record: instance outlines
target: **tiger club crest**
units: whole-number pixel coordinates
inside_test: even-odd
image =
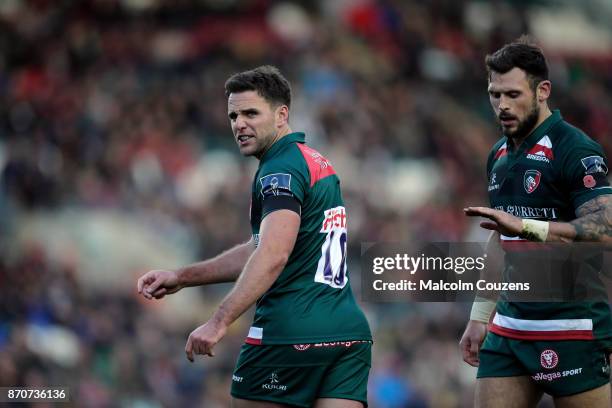
[[[538,187],[540,183],[541,179],[541,173],[537,170],[527,170],[524,175],[524,187],[525,191],[529,194],[533,193]]]

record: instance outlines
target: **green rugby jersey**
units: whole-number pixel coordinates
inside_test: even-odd
[[[306,145],[304,133],[292,133],[278,140],[262,157],[252,185],[251,211],[251,223],[255,244],[259,245],[259,231],[262,220],[268,214],[279,209],[290,209],[300,214],[301,222],[296,243],[285,267],[270,289],[257,301],[254,322],[245,341],[250,344],[298,344],[350,340],[372,340],[367,320],[353,297],[346,264],[347,236],[347,215],[340,189],[340,182],[330,162],[319,153]]]
[[[581,131],[563,120],[559,111],[555,110],[551,116],[535,129],[518,149],[511,150],[506,136],[496,143],[489,156],[487,166],[489,200],[492,208],[505,211],[518,217],[550,221],[568,222],[576,218],[575,211],[581,205],[599,195],[612,194],[612,190],[606,177],[608,170],[604,154],[600,146]],[[559,249],[548,251],[548,256],[534,257],[533,250],[545,252],[545,244],[533,244],[521,239],[502,236],[502,246],[505,252],[504,280],[511,282],[521,282],[521,277],[536,273],[545,288],[540,300],[580,299],[578,291],[588,289],[590,294],[595,294],[584,301],[558,302],[518,302],[510,298],[508,293],[501,292],[496,314],[490,326],[492,332],[506,337],[529,340],[608,339],[612,337],[612,319],[604,288],[598,274],[601,268],[601,257],[580,264],[579,268],[589,268],[586,275],[588,282],[578,282],[576,278],[578,265],[559,255]]]

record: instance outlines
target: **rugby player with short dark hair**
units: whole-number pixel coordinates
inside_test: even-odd
[[[305,134],[292,131],[288,123],[291,95],[290,84],[275,67],[264,66],[230,76],[225,85],[230,124],[241,154],[256,157],[260,163],[252,184],[250,223],[252,228],[252,239],[211,259],[172,271],[158,270],[149,271],[138,280],[138,291],[148,299],[158,299],[185,287],[223,282],[236,281],[235,285],[209,320],[190,334],[184,351],[192,362],[195,354],[213,355],[213,348],[224,336],[228,327],[252,305],[256,303],[255,316],[232,377],[232,406],[237,407],[282,407],[359,408],[367,406],[367,383],[371,361],[371,333],[364,315],[356,303],[351,290],[346,264],[347,238],[347,217],[336,172],[328,160],[305,143]]]
[[[551,91],[547,63],[542,51],[527,38],[523,37],[486,57],[489,98],[504,135],[494,146],[488,158],[487,171],[490,207],[472,207],[465,209],[466,215],[486,217],[481,227],[494,231],[492,239],[505,249],[504,279],[523,273],[540,274],[549,269],[552,277],[560,281],[572,273],[571,260],[563,259],[537,264],[527,255],[526,246],[534,247],[532,242],[558,243],[593,242],[609,245],[612,241],[612,189],[607,179],[608,165],[601,147],[584,133],[563,120],[559,110],[549,110],[548,101]],[[502,292],[498,302],[474,302],[469,322],[460,343],[465,362],[478,367],[475,406],[484,408],[535,407],[544,392],[552,395],[557,407],[611,407],[609,353],[612,346],[612,321],[608,301],[585,298],[581,301],[519,302]],[[599,272],[596,265],[580,265],[591,268],[595,277]]]

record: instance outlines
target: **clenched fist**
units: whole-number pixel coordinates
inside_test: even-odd
[[[194,361],[194,354],[207,355],[213,357],[214,355],[213,348],[224,336],[226,332],[226,328],[223,324],[217,323],[211,320],[197,328],[190,334],[186,344],[185,350],[187,358],[192,362]]]
[[[183,288],[180,284],[177,273],[173,271],[163,270],[152,270],[140,277],[137,284],[138,293],[142,294],[145,298],[150,299],[154,298],[159,299],[163,298],[165,295],[174,293]]]

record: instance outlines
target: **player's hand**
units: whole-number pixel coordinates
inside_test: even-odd
[[[213,357],[214,355],[213,348],[224,336],[226,332],[226,327],[222,324],[211,320],[197,328],[190,334],[186,344],[185,350],[187,358],[192,362],[194,361],[194,354],[207,355]]]
[[[522,219],[500,210],[497,210],[486,207],[469,207],[464,209],[465,214],[468,216],[481,216],[489,219],[491,221],[484,221],[480,223],[480,227],[490,230],[496,231],[506,236],[511,237],[517,236],[522,232],[523,226]]]
[[[173,271],[163,270],[152,270],[140,277],[137,284],[138,293],[142,294],[145,298],[150,299],[154,298],[159,299],[163,298],[165,295],[174,293],[180,290],[182,287],[179,282],[177,273]]]
[[[487,332],[487,324],[479,321],[469,320],[460,342],[460,345],[464,361],[472,366],[477,367],[479,366],[479,350],[483,342]]]

